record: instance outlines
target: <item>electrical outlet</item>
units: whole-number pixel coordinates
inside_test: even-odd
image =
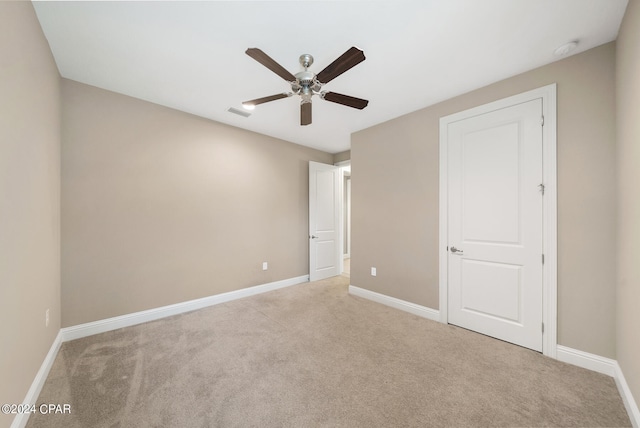
[[[377,271],[375,267],[371,267],[371,276],[375,276],[377,275]]]
[[[50,318],[50,314],[49,309],[46,309],[45,314],[45,327],[47,327],[49,326]]]
[[[268,270],[268,262],[263,262],[262,266],[262,270],[264,270],[264,271]]]

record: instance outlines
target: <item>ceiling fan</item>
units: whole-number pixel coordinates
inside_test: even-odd
[[[282,93],[243,102],[243,106],[250,109],[260,104],[296,95],[301,96],[300,111],[300,124],[304,126],[312,123],[311,99],[314,94],[325,100],[358,109],[364,109],[368,104],[368,100],[366,100],[334,92],[321,91],[321,87],[366,59],[362,50],[352,47],[317,74],[307,70],[315,61],[310,54],[304,54],[299,57],[299,61],[304,70],[294,75],[289,72],[260,49],[256,48],[250,48],[246,50],[246,54],[288,82],[291,86],[291,92]]]

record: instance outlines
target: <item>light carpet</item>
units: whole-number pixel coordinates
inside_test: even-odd
[[[168,318],[63,343],[37,403],[70,403],[72,414],[32,415],[27,427],[471,427],[555,426],[560,427],[610,427],[631,426],[613,378],[550,359],[538,353],[450,325],[444,325],[350,295],[346,276],[302,284]]]

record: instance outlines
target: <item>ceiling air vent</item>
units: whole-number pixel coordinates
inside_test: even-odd
[[[252,114],[251,113],[231,107],[226,111],[245,117],[248,117]]]

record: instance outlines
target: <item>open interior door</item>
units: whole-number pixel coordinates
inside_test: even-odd
[[[341,260],[340,217],[340,167],[309,161],[309,229],[310,281],[314,281],[341,274]]]

